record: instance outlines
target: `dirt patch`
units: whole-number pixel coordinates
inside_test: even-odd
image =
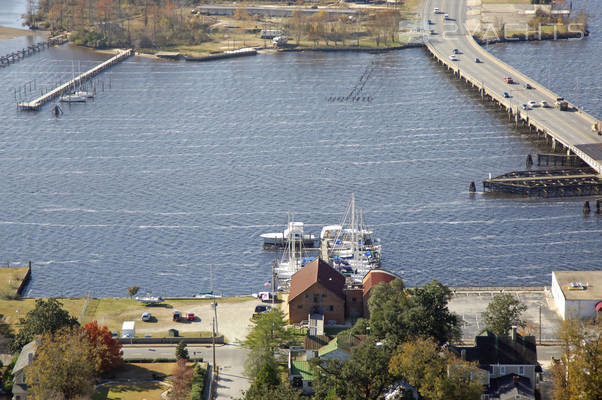
[[[48,32],[36,30],[34,31],[24,29],[12,28],[8,27],[0,26],[0,39],[9,39],[21,36],[42,36],[47,37],[49,36]]]

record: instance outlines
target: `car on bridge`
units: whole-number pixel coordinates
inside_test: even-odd
[[[514,82],[512,77],[504,77],[504,81],[509,84],[513,84]]]

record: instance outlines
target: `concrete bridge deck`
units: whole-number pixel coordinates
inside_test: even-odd
[[[423,19],[426,28],[436,33],[425,38],[426,48],[437,60],[449,69],[453,71],[455,75],[480,91],[482,96],[486,96],[503,107],[514,117],[517,122],[521,121],[538,132],[551,137],[553,146],[562,145],[571,154],[575,154],[600,174],[602,174],[602,137],[592,130],[592,126],[597,120],[591,115],[569,103],[569,111],[562,111],[553,107],[557,97],[562,97],[493,56],[480,46],[466,28],[466,0],[425,0]],[[536,102],[538,106],[525,110],[521,108],[521,104],[526,104],[531,100]],[[458,49],[457,62],[449,59],[454,49]],[[503,79],[508,76],[513,78],[515,84],[508,84]],[[441,14],[433,14],[434,7],[441,9]],[[548,107],[540,107],[541,101],[547,102]],[[525,83],[529,83],[533,89],[525,89]],[[448,14],[450,19],[444,20],[444,14]],[[431,19],[431,25],[427,27],[427,19]],[[480,63],[475,62],[476,57],[480,59]],[[504,92],[509,94],[508,98],[504,97]]]

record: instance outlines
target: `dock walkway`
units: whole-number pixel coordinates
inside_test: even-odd
[[[74,88],[83,82],[97,75],[101,72],[122,61],[134,54],[132,49],[128,49],[119,53],[119,54],[74,78],[41,96],[29,102],[22,102],[18,103],[18,109],[24,111],[38,111],[40,107]]]
[[[66,35],[59,35],[47,39],[45,41],[36,43],[20,50],[15,51],[0,57],[0,67],[6,67],[24,58],[28,55],[34,54],[35,52],[39,52],[45,48],[66,43],[68,40]]]

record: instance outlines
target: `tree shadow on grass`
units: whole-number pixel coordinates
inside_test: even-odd
[[[144,392],[152,390],[159,390],[163,388],[162,385],[157,382],[133,382],[129,383],[117,383],[109,385],[111,395],[119,393],[132,392]]]

